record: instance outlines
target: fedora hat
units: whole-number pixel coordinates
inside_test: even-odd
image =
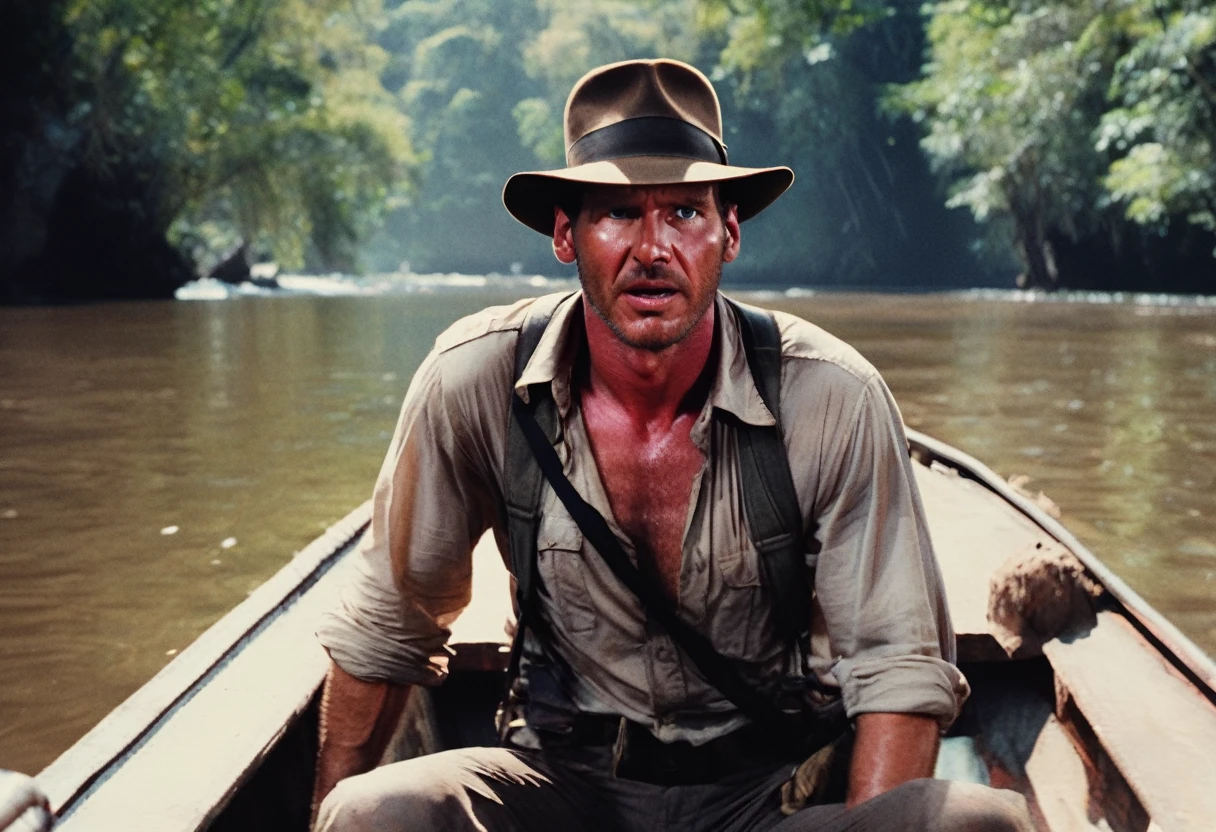
[[[516,173],[506,182],[502,202],[517,220],[548,237],[554,232],[554,207],[581,185],[656,185],[686,183],[720,183],[724,200],[736,204],[740,222],[754,216],[780,196],[795,178],[789,167],[747,168],[729,165],[723,137],[719,102],[710,80],[696,68],[677,60],[631,60],[599,67],[584,75],[574,86],[564,110],[564,131],[567,167],[557,170]]]

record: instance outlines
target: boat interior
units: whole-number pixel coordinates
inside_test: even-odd
[[[1135,832],[1216,829],[1216,666],[1091,555],[1033,499],[1016,491],[980,463],[926,436],[911,434],[915,470],[947,589],[961,665],[973,693],[942,745],[936,776],[1018,790],[1025,795],[1039,829]],[[67,830],[107,828],[121,817],[123,829],[306,830],[309,810],[321,683],[328,661],[312,634],[317,617],[337,599],[349,551],[369,519],[365,504],[315,542],[38,777]],[[492,538],[484,538],[475,552],[473,602],[452,627],[450,677],[440,688],[414,690],[385,762],[454,747],[496,743],[493,721],[508,653],[509,580]],[[993,625],[994,598],[1005,584],[1024,588],[1042,564],[1052,565],[1046,595],[1069,596],[1082,612],[1043,622],[1048,603],[1030,593],[1003,627]]]

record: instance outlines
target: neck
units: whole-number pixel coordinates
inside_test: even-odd
[[[624,343],[585,302],[584,313],[589,359],[586,383],[590,395],[609,397],[640,423],[672,422],[683,413],[700,410],[709,389],[709,378],[706,371],[714,344],[716,304],[712,304],[702,318],[681,342],[658,352],[634,347]]]

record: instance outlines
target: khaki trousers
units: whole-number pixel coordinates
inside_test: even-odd
[[[831,832],[846,830],[985,832],[1031,832],[1032,828],[1022,796],[973,784],[934,780],[915,780],[850,810],[842,804],[812,806],[786,818],[780,813],[778,789],[794,770],[792,764],[748,772],[710,785],[665,787],[612,776],[610,748],[575,748],[534,751],[511,748],[470,748],[453,750],[394,764],[342,781],[321,805],[317,827],[318,832],[636,832],[675,830],[682,832]]]

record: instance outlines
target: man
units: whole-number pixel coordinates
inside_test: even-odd
[[[661,829],[1029,829],[1018,796],[930,780],[941,731],[957,716],[967,685],[952,663],[953,637],[897,410],[878,374],[852,349],[806,322],[780,314],[780,408],[770,413],[754,379],[736,311],[717,292],[722,269],[740,250],[740,224],[775,200],[793,181],[789,168],[745,169],[727,164],[717,98],[708,80],[694,68],[674,61],[631,61],[591,71],[572,90],[565,116],[568,168],[513,176],[503,192],[508,211],[532,228],[551,237],[559,261],[578,264],[582,294],[487,310],[448,329],[415,376],[375,494],[375,510],[351,589],[318,633],[334,661],[326,685],[317,784],[320,829],[558,830]],[[778,791],[797,766],[781,737],[767,735],[714,684],[613,571],[551,486],[543,490],[534,545],[538,590],[525,678],[532,709],[500,748],[456,750],[370,771],[401,711],[408,685],[441,682],[446,627],[470,598],[470,549],[487,527],[507,551],[507,504],[518,487],[506,461],[513,392],[522,400],[551,394],[562,474],[600,514],[639,572],[649,574],[678,615],[757,686],[786,672],[792,659],[774,624],[774,587],[765,585],[741,490],[739,441],[752,426],[781,426],[801,522],[807,574],[815,563],[814,669],[838,685],[855,730],[846,804],[809,807],[783,819]],[[623,760],[638,747],[664,758],[678,748],[683,771],[630,773]],[[530,319],[549,320],[518,378],[513,362]]]

